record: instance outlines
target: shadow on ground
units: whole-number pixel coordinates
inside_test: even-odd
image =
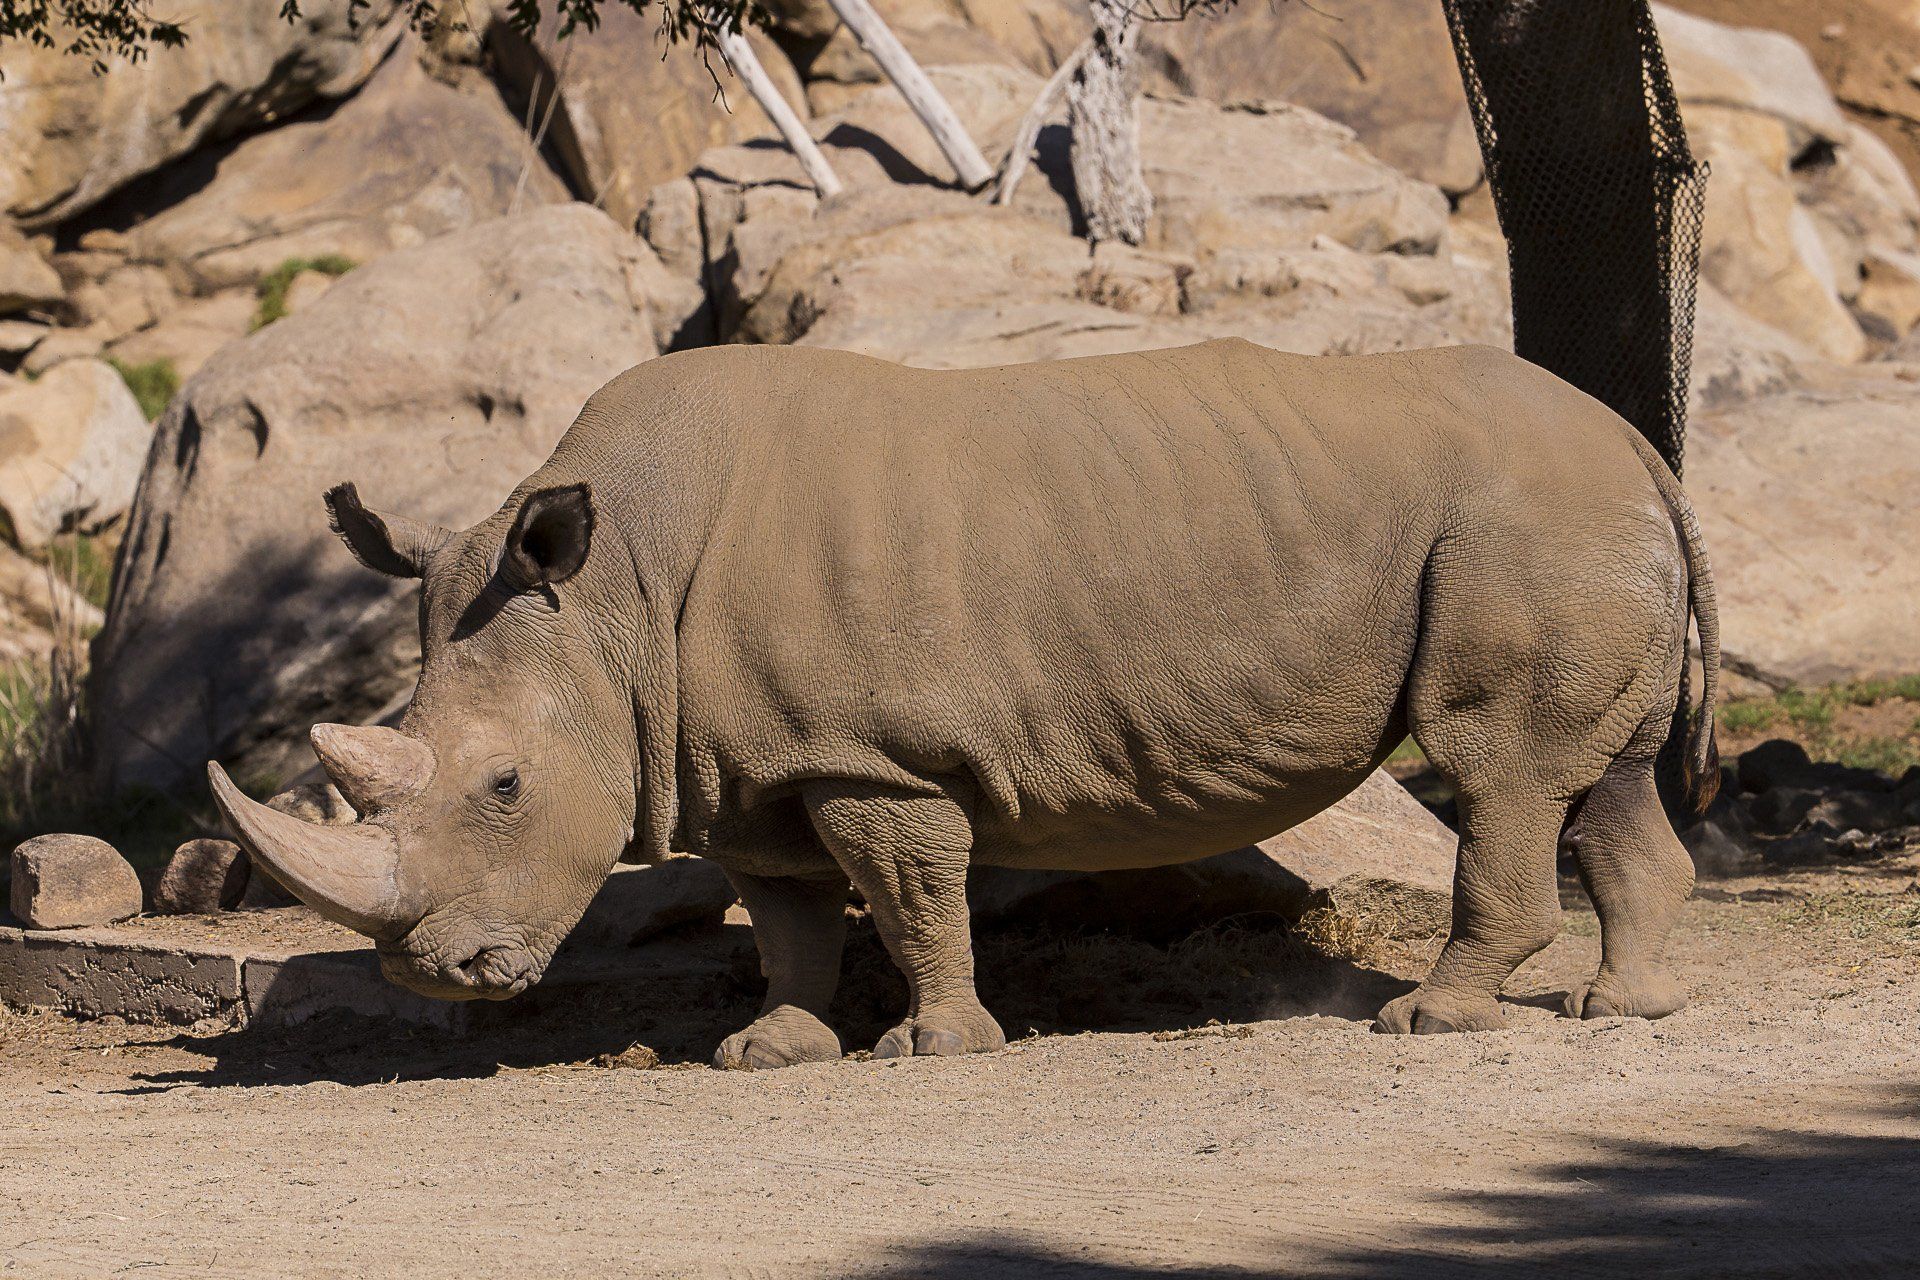
[[[754,952],[743,945],[728,972],[666,990],[646,986],[536,989],[510,1002],[477,1006],[474,1020],[442,1029],[333,1013],[286,1028],[246,1028],[210,1036],[175,1036],[167,1046],[209,1058],[205,1069],[167,1070],[142,1076],[139,1092],[186,1086],[294,1085],[323,1080],[352,1085],[411,1079],[489,1076],[501,1070],[584,1064],[614,1067],[705,1067],[720,1040],[754,1018],[763,989]],[[981,996],[1010,1034],[1180,1030],[1213,1021],[1236,1022],[1315,1015],[1362,1019],[1413,985],[1383,971],[1317,953],[1272,920],[1220,924],[1166,944],[1107,934],[985,932],[975,941]],[[908,992],[867,920],[853,921],[833,1021],[849,1050],[866,1048],[903,1015]]]
[[[1374,1246],[1322,1252],[1294,1241],[1276,1240],[1274,1264],[1261,1267],[1189,1267],[1093,1261],[1032,1242],[987,1238],[914,1250],[860,1275],[861,1280],[960,1280],[964,1277],[1208,1280],[1215,1277],[1287,1277],[1291,1280],[1427,1280],[1556,1277],[1907,1277],[1920,1273],[1913,1232],[1920,1203],[1920,1085],[1907,1085],[1894,1102],[1851,1117],[1872,1134],[1757,1129],[1719,1146],[1617,1141],[1582,1159],[1522,1167],[1511,1190],[1478,1192],[1430,1189],[1417,1209],[1374,1226],[1355,1220],[1353,1235],[1379,1239]]]

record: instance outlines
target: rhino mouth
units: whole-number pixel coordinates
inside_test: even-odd
[[[444,1000],[507,999],[522,993],[541,980],[545,967],[538,957],[523,946],[504,944],[458,949],[451,953],[441,949],[426,953],[409,948],[402,943],[376,945],[384,978],[421,995]]]

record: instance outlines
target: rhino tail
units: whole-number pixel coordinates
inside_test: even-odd
[[[1714,710],[1717,702],[1721,661],[1717,601],[1714,580],[1694,510],[1672,471],[1651,445],[1636,431],[1629,432],[1668,508],[1683,551],[1688,580],[1688,614],[1699,639],[1703,676],[1699,708],[1691,707],[1691,686],[1684,663],[1671,730],[1661,757],[1662,790],[1670,812],[1697,817],[1704,814],[1720,788],[1720,766],[1715,733]]]

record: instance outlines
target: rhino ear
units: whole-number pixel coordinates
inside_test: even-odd
[[[427,561],[452,535],[445,529],[399,517],[379,514],[363,506],[353,483],[345,483],[328,490],[325,497],[331,527],[357,559],[368,568],[398,578],[421,578]]]
[[[503,578],[516,592],[551,587],[569,580],[584,564],[590,548],[596,516],[589,487],[584,483],[535,491],[524,500],[507,537],[500,569]]]

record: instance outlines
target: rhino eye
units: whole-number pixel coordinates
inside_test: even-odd
[[[510,769],[497,776],[492,785],[492,792],[501,798],[510,800],[518,795],[520,788],[520,777],[517,770]]]

